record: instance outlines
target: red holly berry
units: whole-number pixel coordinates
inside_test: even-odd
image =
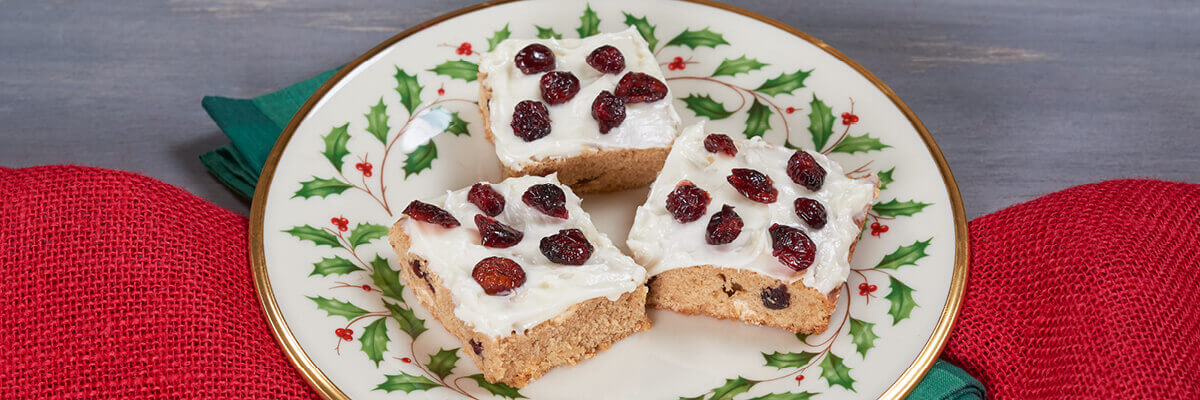
[[[523,239],[523,233],[490,217],[478,213],[473,219],[481,236],[481,244],[486,247],[495,248],[506,248],[514,246]]]
[[[334,217],[332,218],[331,219],[331,223],[336,226],[339,225],[341,225],[339,217]]]
[[[403,210],[402,214],[407,215],[418,221],[439,225],[448,228],[452,228],[460,226],[459,221],[448,212],[436,206],[414,200]]]
[[[681,70],[686,68],[686,63],[682,57],[675,57],[672,62],[668,65],[668,69],[673,70]]]
[[[738,150],[736,146],[728,135],[720,134],[710,134],[703,140],[703,145],[708,152],[715,153],[722,152],[729,156],[736,156]]]
[[[528,143],[546,136],[551,132],[551,122],[546,104],[539,101],[529,100],[524,100],[517,104],[514,109],[513,118],[510,125],[515,135]]]
[[[804,380],[804,376],[802,375],[797,375],[795,378],[795,379],[797,382],[801,382]]]
[[[514,59],[515,65],[526,75],[549,71],[553,69],[555,65],[555,57],[551,49],[544,45],[540,44],[532,44],[525,47],[517,53]]]
[[[871,229],[871,235],[876,237],[880,237],[882,233],[887,232],[889,228],[887,225],[882,225],[877,222],[873,222],[870,227]]]
[[[364,177],[371,177],[372,173],[373,165],[368,162],[364,162],[360,163],[357,163],[355,167],[357,170],[361,171]]]
[[[856,115],[848,112],[844,112],[841,116],[843,125],[851,125],[859,121],[859,117]]]
[[[804,186],[814,192],[819,191],[823,184],[827,171],[819,165],[811,155],[802,150],[797,150],[789,160],[786,168],[788,176],[797,184]]]
[[[463,42],[456,48],[456,53],[462,55],[470,55],[473,53],[471,44],[468,42]]]
[[[565,204],[565,194],[563,190],[555,184],[546,183],[531,186],[526,190],[522,196],[523,203],[547,215],[557,218],[566,219],[570,216]]]
[[[693,184],[689,181],[684,180],[680,182],[673,191],[668,194],[666,201],[666,208],[676,220],[682,223],[686,223],[694,221],[698,219],[706,213],[706,208],[710,201],[710,196],[706,191]]]
[[[742,195],[754,201],[766,204],[774,203],[777,199],[778,191],[774,188],[772,180],[766,175],[753,169],[741,168],[733,168],[731,174],[727,177],[727,181]]]
[[[349,329],[344,329],[340,328],[335,331],[335,335],[345,341],[351,341],[353,338],[353,330]]]
[[[369,292],[371,291],[371,287],[369,285],[365,284],[363,285],[361,285],[362,290]]]
[[[484,259],[477,263],[472,272],[472,277],[483,289],[489,295],[505,295],[524,284],[526,279],[525,273],[519,264],[512,260],[507,258],[493,256]]]
[[[594,249],[580,229],[563,229],[556,234],[543,238],[540,243],[540,249],[544,256],[551,261],[559,264],[570,265],[583,265],[591,256]]]
[[[401,357],[401,361],[405,363],[411,363],[412,361],[411,359],[407,357],[403,357],[402,359]]]
[[[586,62],[595,69],[603,73],[609,73],[616,74],[621,72],[625,67],[625,60],[620,50],[610,45],[606,45],[597,48],[590,53],[586,58]]]
[[[623,99],[626,104],[658,101],[662,99],[666,96],[668,89],[666,84],[654,77],[644,73],[635,72],[631,72],[624,75],[620,80],[615,90],[615,94]]]
[[[488,184],[480,183],[476,183],[470,189],[467,197],[468,201],[475,205],[487,215],[493,217],[503,212],[506,204],[505,198],[498,192]]]
[[[789,114],[793,113],[797,110],[793,107],[789,107],[791,106],[787,107],[785,111]]]
[[[440,96],[442,96],[446,93],[445,92],[444,88],[440,88],[437,90],[437,94]]]

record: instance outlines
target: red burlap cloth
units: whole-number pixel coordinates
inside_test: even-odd
[[[0,168],[0,261],[4,275],[0,282],[0,339],[0,377],[2,398],[311,398],[315,395],[292,369],[272,339],[255,298],[247,255],[247,220],[160,181],[128,173],[81,167],[42,167],[15,170]],[[1156,181],[1126,180],[1079,186],[977,219],[971,225],[972,271],[960,320],[944,356],[982,380],[994,398],[1200,398],[1200,222],[1200,186]]]

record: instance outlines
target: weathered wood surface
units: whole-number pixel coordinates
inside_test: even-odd
[[[868,67],[899,93],[933,132],[957,176],[970,217],[1073,185],[1121,177],[1149,177],[1200,182],[1200,3],[1185,1],[976,1],[954,0],[897,2],[756,0],[737,5],[777,18],[822,39]],[[38,1],[0,0],[0,165],[12,167],[68,163],[137,171],[179,186],[237,212],[246,213],[249,207],[206,174],[196,156],[226,142],[199,106],[202,94],[248,97],[263,94],[345,62],[398,31],[473,2],[468,0],[352,2],[305,0]]]

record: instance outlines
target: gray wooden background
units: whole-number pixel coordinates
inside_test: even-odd
[[[863,64],[896,90],[926,124],[941,146],[961,186],[970,218],[1071,185],[1124,177],[1145,177],[1200,182],[1200,1],[993,0],[829,1],[754,0],[737,5],[781,20],[824,40]],[[205,94],[248,97],[266,93],[348,61],[397,32],[442,13],[471,4],[472,0],[413,1],[223,0],[126,1],[0,0],[0,166],[15,167],[68,163],[137,171],[173,184],[245,215],[249,206],[210,177],[197,160],[199,154],[227,142],[199,106]]]

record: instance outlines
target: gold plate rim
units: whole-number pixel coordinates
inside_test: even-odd
[[[520,0],[498,0],[481,3],[449,12],[409,28],[377,45],[344,66],[328,80],[304,103],[281,133],[264,166],[252,201],[249,236],[253,277],[256,293],[277,343],[282,346],[291,364],[317,392],[327,399],[350,399],[315,364],[304,351],[286,323],[273,293],[266,267],[263,238],[266,201],[278,162],[298,126],[327,93],[358,66],[394,44],[418,32],[449,19],[483,9]],[[955,227],[955,258],[951,284],[939,321],[920,353],[894,383],[878,399],[902,399],[910,393],[929,370],[942,351],[956,321],[964,292],[968,269],[969,252],[966,215],[957,183],[940,149],[922,122],[891,88],[860,64],[824,42],[783,22],[738,7],[709,0],[681,0],[739,14],[773,26],[813,44],[851,67],[887,96],[916,129],[936,163],[949,195]]]

